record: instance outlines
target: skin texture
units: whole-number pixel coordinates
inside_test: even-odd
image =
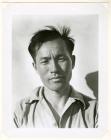
[[[34,65],[35,70],[37,71],[40,76],[41,79],[43,83],[49,90],[57,92],[61,92],[70,87],[69,83],[72,75],[72,70],[74,66],[75,61],[75,57],[68,52],[66,45],[64,41],[65,40],[59,39],[54,39],[56,40],[48,41],[46,42],[42,44],[42,45],[38,51],[36,57],[36,63]]]

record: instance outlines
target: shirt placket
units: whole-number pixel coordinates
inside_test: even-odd
[[[60,117],[60,119],[58,125],[59,128],[63,128],[63,123],[66,123],[64,119],[66,117],[68,117],[70,119],[69,122],[70,124],[71,118],[72,106],[71,109],[70,106],[77,100],[75,100],[71,98],[70,97],[64,107],[63,111]],[[70,108],[70,111],[68,112],[71,112],[67,114],[66,111]],[[65,115],[65,113],[66,113],[66,114]],[[67,120],[67,119],[66,118],[66,120]]]
[[[44,98],[42,101],[42,105],[44,105],[44,110],[45,108],[44,112],[45,111],[47,116],[48,116],[49,119],[48,120],[51,125],[52,122],[52,127],[55,126],[53,127],[58,128],[58,125],[53,113],[50,108],[46,101],[45,100]],[[45,117],[45,116],[44,115],[44,117]]]

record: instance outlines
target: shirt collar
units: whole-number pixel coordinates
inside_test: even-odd
[[[30,104],[34,102],[35,101],[37,101],[42,100],[43,96],[43,92],[44,88],[42,87],[38,87],[32,91],[32,96],[27,99],[29,100],[25,100],[27,101],[25,102]]]
[[[84,110],[86,107],[86,106],[83,96],[80,92],[76,91],[71,85],[71,93],[69,98],[71,98],[75,101],[76,99],[76,101],[80,101],[83,105]]]
[[[39,87],[35,89],[32,94],[33,94],[29,99],[27,103],[31,104],[32,103],[35,101],[40,100],[44,99],[43,98],[43,95],[44,87]],[[77,91],[71,86],[71,93],[69,97],[69,99],[70,99],[74,102],[76,101],[74,100],[79,101],[83,104],[83,106],[85,110],[86,106],[85,102],[83,98],[83,95]]]

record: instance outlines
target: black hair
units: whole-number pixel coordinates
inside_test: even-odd
[[[31,55],[35,63],[37,61],[35,60],[38,49],[42,46],[42,44],[48,41],[49,41],[60,38],[60,39],[64,40],[64,41],[66,44],[68,50],[70,54],[72,54],[74,47],[74,39],[70,37],[69,38],[70,28],[65,26],[64,26],[60,28],[60,30],[57,29],[53,26],[47,26],[46,25],[47,29],[43,29],[38,31],[39,32],[34,33],[33,37],[31,38],[30,43],[28,48],[29,52]]]

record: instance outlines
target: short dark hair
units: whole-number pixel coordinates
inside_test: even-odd
[[[61,39],[65,41],[67,48],[70,54],[72,54],[74,47],[74,42],[75,40],[73,38],[69,37],[70,29],[69,27],[64,26],[59,29],[61,30],[59,30],[53,26],[45,26],[49,29],[44,29],[37,31],[39,32],[34,33],[33,37],[31,38],[30,43],[28,48],[29,52],[31,55],[35,63],[36,61],[36,54],[38,50],[42,45],[43,43],[49,41],[60,38]]]

